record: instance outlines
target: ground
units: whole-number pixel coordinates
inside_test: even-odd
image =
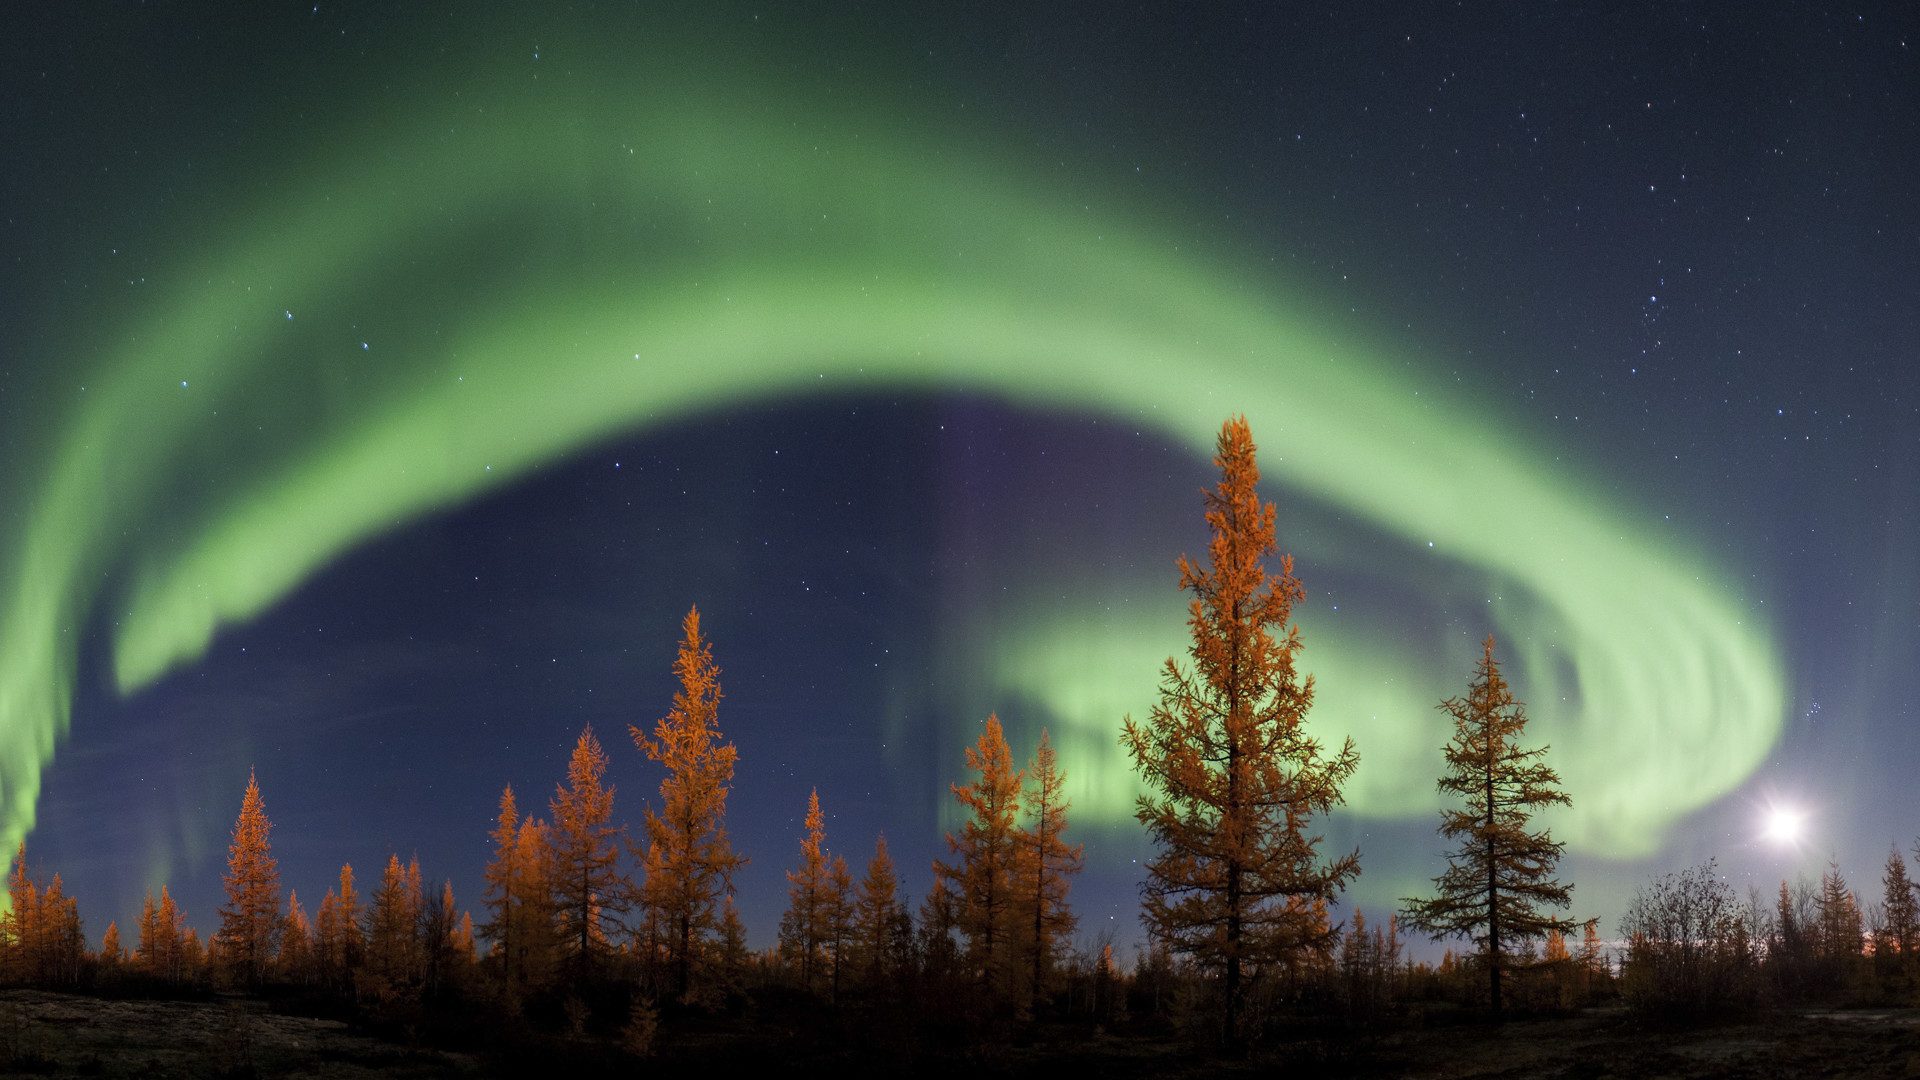
[[[1599,1009],[1575,1017],[1513,1021],[1496,1030],[1469,1025],[1402,1032],[1370,1040],[1306,1042],[1232,1061],[1199,1055],[1164,1041],[1108,1034],[1048,1045],[990,1048],[920,1065],[961,1075],[1272,1076],[1404,1077],[1437,1080],[1598,1080],[1602,1078],[1920,1078],[1920,1010],[1794,1010],[1760,1021],[1688,1030],[1649,1029],[1618,1009]],[[353,1030],[339,1021],[276,1015],[259,1002],[236,997],[209,1001],[122,1001],[19,990],[0,992],[0,1074],[161,1078],[317,1077],[332,1080],[495,1076],[498,1063],[482,1054],[459,1054],[415,1047]],[[764,1041],[748,1052],[726,1039],[664,1045],[656,1069],[666,1075],[690,1072],[707,1057],[759,1072],[856,1074],[881,1070],[883,1063],[837,1053],[785,1055]],[[590,1059],[628,1075],[651,1068],[599,1052]]]

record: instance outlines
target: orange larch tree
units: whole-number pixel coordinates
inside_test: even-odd
[[[274,957],[280,926],[280,909],[277,868],[269,848],[269,824],[254,774],[250,773],[243,804],[232,834],[227,872],[223,879],[228,903],[221,910],[220,949],[237,981],[247,985],[258,985]]]
[[[291,982],[303,984],[313,978],[314,943],[313,927],[297,896],[297,890],[290,890],[287,908],[283,916],[280,937],[279,963],[282,976]]]
[[[1064,780],[1047,732],[1043,727],[1036,754],[1026,771],[1028,783],[1024,799],[1030,823],[1020,835],[1018,886],[1023,950],[1028,954],[1030,979],[1028,989],[1030,1005],[1040,1001],[1063,949],[1069,943],[1078,920],[1067,904],[1071,877],[1084,867],[1083,847],[1067,845],[1062,837],[1068,826],[1066,814],[1071,805],[1063,793]]]
[[[555,877],[554,861],[548,826],[537,817],[522,817],[515,842],[514,865],[514,918],[512,934],[517,947],[513,973],[519,987],[537,987],[546,985],[554,975],[559,933],[553,882]]]
[[[853,952],[859,977],[868,988],[875,988],[900,968],[911,948],[911,923],[904,906],[898,897],[897,874],[883,833],[877,840],[874,854],[858,887],[854,906]]]
[[[1502,979],[1515,945],[1574,930],[1579,923],[1550,916],[1541,909],[1568,905],[1571,888],[1552,877],[1564,844],[1552,840],[1548,830],[1529,830],[1531,815],[1545,806],[1569,804],[1556,773],[1541,760],[1548,747],[1524,748],[1521,743],[1527,721],[1523,705],[1515,700],[1495,660],[1491,635],[1467,695],[1440,704],[1455,720],[1455,737],[1443,748],[1448,769],[1438,782],[1439,790],[1462,797],[1465,806],[1441,810],[1440,834],[1458,843],[1445,873],[1434,880],[1438,894],[1429,898],[1408,898],[1405,909],[1407,926],[1440,937],[1461,936],[1477,943],[1488,974],[1491,1011],[1502,1011]]]
[[[324,896],[317,912],[314,957],[317,977],[322,984],[341,990],[351,988],[354,973],[363,960],[364,942],[360,929],[361,911],[350,864],[343,864],[340,873],[338,892],[332,889]]]
[[[1340,790],[1359,760],[1350,740],[1329,757],[1305,731],[1304,719],[1313,697],[1313,679],[1296,671],[1299,633],[1289,622],[1292,605],[1304,595],[1286,555],[1278,577],[1269,575],[1263,560],[1275,551],[1273,505],[1259,498],[1256,449],[1244,418],[1231,418],[1220,431],[1214,463],[1222,472],[1219,484],[1204,496],[1211,536],[1208,567],[1179,558],[1180,586],[1194,595],[1189,610],[1191,669],[1169,658],[1162,672],[1160,700],[1144,725],[1125,719],[1122,741],[1150,790],[1137,800],[1136,815],[1160,849],[1142,886],[1143,918],[1151,936],[1223,976],[1226,1040],[1235,1044],[1246,977],[1264,968],[1292,963],[1330,949],[1334,931],[1322,914],[1325,905],[1359,870],[1358,852],[1325,862],[1315,852],[1321,838],[1307,833],[1311,820],[1342,801]]]
[[[602,922],[604,909],[620,902],[625,887],[618,870],[620,830],[609,824],[615,791],[602,783],[608,760],[590,727],[581,733],[570,761],[567,784],[559,785],[550,804],[553,821],[547,832],[552,854],[553,894],[556,903],[561,944],[569,956],[576,985],[591,979],[610,949]]]
[[[683,621],[683,635],[673,669],[681,684],[669,713],[658,721],[651,738],[635,725],[628,728],[635,743],[651,760],[662,763],[668,771],[660,786],[661,811],[646,810],[646,877],[639,893],[650,914],[659,918],[678,993],[683,999],[690,993],[692,966],[719,927],[721,897],[732,894],[732,873],[747,861],[732,850],[725,822],[726,801],[738,756],[734,745],[720,743],[716,708],[722,695],[709,641],[702,636],[698,608],[691,608]]]
[[[781,952],[796,969],[802,988],[810,992],[825,968],[826,952],[832,932],[832,883],[829,857],[824,848],[824,819],[815,788],[810,794],[799,869],[787,873],[789,884],[789,906],[783,916],[779,934]]]
[[[1021,836],[1017,823],[1024,772],[1016,770],[997,715],[990,714],[976,746],[966,749],[966,764],[977,775],[969,785],[950,785],[955,798],[969,813],[959,835],[947,834],[951,852],[959,858],[954,863],[934,862],[936,876],[952,882],[957,901],[957,925],[967,942],[968,959],[979,982],[997,994],[1014,986],[1018,891],[1017,882]]]
[[[480,936],[493,942],[493,955],[497,957],[501,976],[510,983],[517,983],[519,976],[518,942],[514,933],[517,909],[525,900],[515,892],[520,880],[516,859],[519,843],[519,821],[513,788],[509,784],[502,792],[496,825],[491,835],[494,845],[494,857],[484,871],[484,902],[491,915],[479,930]]]

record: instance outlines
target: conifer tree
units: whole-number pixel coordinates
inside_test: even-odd
[[[1067,903],[1071,877],[1082,869],[1084,862],[1081,845],[1068,846],[1062,838],[1068,826],[1066,814],[1071,805],[1063,793],[1064,778],[1059,771],[1047,730],[1043,727],[1037,751],[1026,772],[1028,784],[1024,798],[1031,825],[1020,834],[1019,884],[1023,946],[1029,961],[1029,1003],[1038,1004],[1061,953],[1078,923]]]
[[[725,806],[738,754],[732,743],[721,745],[716,713],[721,694],[718,669],[712,659],[710,642],[702,636],[698,608],[691,608],[683,621],[683,635],[673,669],[681,684],[669,713],[658,721],[651,739],[635,725],[628,729],[636,745],[652,760],[664,764],[668,772],[661,785],[662,812],[646,811],[646,873],[641,899],[664,924],[667,950],[678,992],[683,998],[689,993],[692,963],[718,927],[720,898],[731,893],[732,872],[747,861],[733,852],[725,824]]]
[[[547,824],[538,818],[523,818],[516,847],[516,870],[520,883],[517,889],[519,918],[515,932],[520,945],[520,977],[524,985],[545,986],[555,975],[560,934],[554,886],[555,862]]]
[[[618,869],[620,830],[609,824],[615,791],[602,783],[608,760],[590,727],[580,734],[570,761],[567,784],[558,786],[549,806],[554,820],[546,831],[551,857],[551,893],[556,907],[559,941],[570,960],[572,977],[577,987],[593,978],[610,949],[601,922],[603,908],[619,899],[622,885]]]
[[[1551,877],[1565,844],[1553,841],[1548,830],[1528,831],[1528,820],[1538,808],[1571,802],[1558,788],[1559,776],[1540,760],[1549,748],[1523,749],[1521,742],[1527,720],[1523,705],[1514,700],[1494,657],[1494,642],[1490,635],[1467,696],[1449,699],[1440,706],[1455,719],[1455,736],[1444,749],[1448,769],[1438,782],[1439,790],[1463,797],[1465,808],[1441,810],[1440,834],[1458,842],[1446,872],[1435,880],[1439,895],[1429,899],[1407,899],[1407,925],[1437,936],[1468,937],[1479,946],[1488,974],[1491,1011],[1498,1015],[1502,1008],[1502,973],[1509,963],[1503,951],[1541,938],[1550,932],[1566,933],[1580,924],[1541,913],[1542,907],[1566,907],[1572,889]]]
[[[111,921],[103,937],[102,944],[98,957],[101,963],[111,968],[116,968],[123,964],[126,958],[117,927],[117,921]]]
[[[39,890],[28,871],[22,841],[19,845],[8,881],[8,909],[0,918],[0,974],[7,983],[30,984],[35,980],[40,961],[36,948],[39,936],[38,913]]]
[[[861,980],[870,987],[877,986],[901,964],[900,924],[906,917],[905,907],[898,898],[897,874],[883,833],[877,840],[875,852],[859,885],[855,906],[853,935],[854,951]]]
[[[186,979],[189,967],[184,940],[184,929],[178,908],[164,885],[161,898],[157,906],[149,889],[144,901],[135,960],[150,978],[170,984],[178,984]]]
[[[1311,820],[1342,801],[1340,790],[1359,760],[1350,740],[1329,757],[1302,726],[1313,697],[1313,681],[1297,672],[1298,630],[1289,624],[1292,605],[1304,595],[1286,555],[1278,577],[1268,575],[1263,559],[1275,552],[1273,505],[1259,499],[1256,449],[1244,418],[1232,418],[1222,427],[1214,460],[1222,479],[1204,498],[1211,535],[1208,567],[1179,558],[1181,587],[1194,594],[1189,610],[1191,670],[1169,659],[1162,672],[1160,701],[1144,726],[1126,719],[1122,741],[1151,790],[1138,799],[1136,815],[1159,847],[1143,887],[1143,917],[1151,936],[1224,976],[1224,1023],[1227,1042],[1237,1042],[1245,975],[1271,964],[1287,964],[1331,947],[1333,930],[1320,912],[1359,870],[1358,852],[1325,862],[1315,852],[1321,838],[1307,833]]]
[[[996,994],[1010,990],[1015,974],[1021,834],[1017,824],[1024,773],[1013,768],[1011,755],[996,715],[991,713],[975,746],[966,749],[966,764],[976,774],[971,784],[950,786],[955,798],[969,813],[959,835],[948,833],[949,847],[957,862],[935,862],[936,875],[951,881],[957,901],[957,924],[966,941],[968,962],[980,984]]]
[[[515,937],[516,907],[525,901],[515,892],[521,876],[515,858],[519,845],[519,821],[514,793],[510,783],[502,792],[496,825],[491,835],[494,845],[494,857],[485,870],[483,900],[491,916],[480,929],[480,936],[494,943],[493,955],[497,956],[502,977],[513,983],[518,980],[518,958]]]
[[[331,888],[324,897],[317,913],[314,951],[317,978],[325,985],[341,990],[351,987],[354,974],[363,960],[364,942],[360,929],[361,911],[350,864],[342,864],[337,892]]]
[[[724,994],[735,995],[744,991],[751,955],[747,945],[746,932],[732,895],[728,894],[724,899],[719,933],[720,989]]]
[[[832,931],[832,872],[824,846],[824,820],[815,788],[810,794],[799,869],[787,873],[789,884],[789,906],[783,916],[779,934],[781,951],[796,968],[802,988],[811,993],[816,979],[825,974],[826,951]]]
[[[232,834],[227,871],[223,879],[228,903],[221,910],[221,947],[236,980],[248,985],[258,985],[274,955],[280,923],[277,865],[270,851],[268,822],[255,776],[250,772],[241,810]]]
[[[289,981],[297,983],[307,982],[312,978],[314,951],[313,927],[298,899],[296,890],[290,890],[287,909],[282,919],[279,956],[280,969]]]
[[[1832,863],[1822,876],[1817,904],[1819,915],[1819,950],[1824,959],[1829,961],[1836,977],[1844,970],[1844,965],[1862,952],[1862,914],[1837,865]]]
[[[852,967],[848,960],[853,937],[854,889],[849,868],[843,856],[837,854],[832,857],[827,902],[826,923],[828,931],[828,948],[831,959],[831,999],[837,1003],[841,996],[843,975]]]
[[[1904,858],[1896,846],[1890,850],[1883,875],[1884,946],[1876,948],[1876,954],[1899,955],[1903,964],[1911,964],[1916,949],[1920,947],[1920,896],[1907,872]]]

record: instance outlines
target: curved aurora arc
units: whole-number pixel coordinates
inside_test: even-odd
[[[1491,613],[1511,665],[1577,677],[1577,714],[1534,703],[1575,804],[1557,826],[1576,847],[1618,856],[1651,851],[1666,824],[1739,784],[1775,742],[1783,702],[1770,636],[1697,559],[1655,540],[1548,470],[1466,406],[1418,396],[1243,280],[1196,263],[1136,224],[1115,221],[907,136],[819,136],[754,112],[545,90],[534,103],[438,104],[314,157],[312,169],[211,229],[114,334],[42,455],[26,506],[0,534],[0,842],[11,848],[32,826],[40,776],[68,722],[81,625],[111,611],[115,680],[125,694],[200,656],[220,627],[255,616],[353,545],[416,516],[463,501],[598,440],[755,399],[900,388],[992,394],[1023,406],[1105,413],[1156,426],[1205,456],[1224,415],[1244,411],[1268,455],[1267,476],[1530,598]],[[1027,688],[1056,712],[1085,820],[1119,822],[1131,808],[1112,704],[1089,685],[1123,662],[1149,690],[1159,659],[1181,647],[1177,606],[1149,626],[1087,636],[1072,616],[997,662],[1002,686]],[[1309,668],[1320,673],[1316,733],[1353,732],[1363,757],[1349,807],[1385,817],[1429,812],[1440,739],[1433,701],[1465,684],[1466,667],[1442,685],[1380,689],[1390,652],[1308,628]],[[1088,656],[1089,643],[1123,638],[1139,655]],[[1501,507],[1496,529],[1473,506]]]

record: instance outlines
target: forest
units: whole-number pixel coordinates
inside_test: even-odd
[[[18,850],[0,928],[0,984],[109,999],[247,1000],[279,1013],[333,1018],[408,1046],[465,1051],[499,1073],[629,1069],[642,1060],[993,1071],[1095,1054],[1141,1075],[1181,1062],[1288,1060],[1354,1072],[1405,1032],[1448,1029],[1491,1041],[1507,1026],[1604,1013],[1639,1031],[1747,1023],[1815,1008],[1910,1008],[1920,1003],[1920,891],[1898,846],[1889,852],[1876,901],[1866,903],[1837,870],[1741,895],[1708,863],[1648,881],[1614,924],[1566,919],[1571,884],[1556,877],[1562,845],[1532,822],[1535,811],[1579,797],[1560,788],[1548,747],[1527,742],[1525,710],[1502,674],[1492,637],[1460,695],[1438,704],[1455,722],[1437,785],[1450,798],[1437,830],[1452,849],[1430,892],[1383,916],[1334,912],[1363,855],[1321,852],[1314,824],[1336,808],[1363,749],[1309,735],[1313,680],[1296,669],[1298,582],[1285,555],[1273,573],[1275,507],[1259,497],[1255,444],[1243,419],[1223,425],[1205,512],[1212,538],[1205,560],[1178,559],[1193,635],[1188,657],[1167,661],[1150,715],[1115,719],[1115,733],[1147,785],[1136,816],[1156,848],[1140,887],[1147,946],[1118,956],[1111,935],[1079,936],[1071,889],[1081,865],[1060,765],[1044,732],[1031,760],[1016,763],[997,716],[989,716],[952,795],[964,815],[924,897],[906,896],[882,834],[857,868],[829,839],[817,790],[794,851],[755,854],[787,865],[788,902],[774,946],[753,950],[733,900],[737,853],[725,824],[738,753],[721,732],[721,674],[696,608],[684,616],[674,672],[679,687],[665,716],[627,738],[664,776],[638,823],[616,823],[605,749],[592,729],[580,732],[567,771],[544,800],[503,789],[477,903],[395,855],[370,875],[346,865],[311,909],[278,879],[264,794],[250,777],[233,828],[218,922],[192,926],[165,887],[147,896],[137,927],[106,926],[95,949],[58,874],[42,880]],[[57,1069],[44,1044],[22,1039],[17,1005],[0,1005],[0,1065]],[[1415,960],[1403,943],[1413,933],[1451,943],[1439,962]]]

